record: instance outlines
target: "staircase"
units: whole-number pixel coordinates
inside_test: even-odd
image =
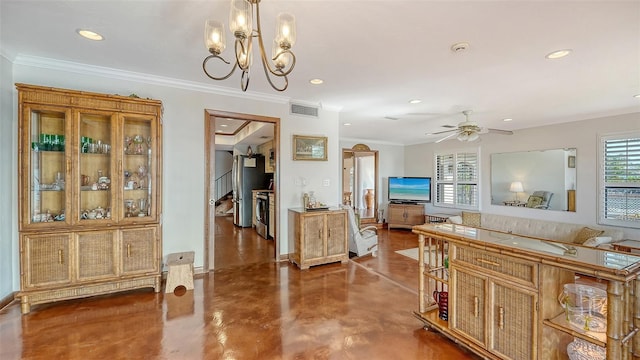
[[[233,214],[232,187],[232,171],[230,170],[215,180],[215,216],[223,216]]]

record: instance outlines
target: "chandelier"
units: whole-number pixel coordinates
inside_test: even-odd
[[[249,71],[252,64],[252,53],[253,39],[257,37],[257,43],[259,47],[262,65],[269,84],[277,91],[284,91],[288,86],[288,76],[292,71],[295,65],[296,59],[291,49],[296,39],[295,16],[284,13],[279,14],[277,18],[276,31],[271,56],[267,58],[264,45],[260,21],[259,6],[260,0],[231,0],[231,6],[229,18],[229,27],[235,38],[235,61],[229,73],[220,77],[214,76],[206,69],[208,61],[215,58],[230,65],[220,54],[225,50],[226,42],[223,23],[209,19],[206,23],[204,36],[206,47],[211,54],[204,59],[202,66],[205,73],[209,78],[216,80],[224,80],[230,77],[238,67],[242,71],[241,80],[241,90],[246,91],[249,84]],[[275,85],[273,79],[282,78],[285,83],[280,87]],[[252,25],[255,11],[256,27]]]

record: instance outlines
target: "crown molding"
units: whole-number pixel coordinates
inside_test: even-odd
[[[247,98],[252,100],[283,104],[290,103],[291,98],[283,96],[279,96],[247,91],[247,92],[208,84],[149,74],[129,71],[99,66],[48,58],[25,55],[18,55],[13,62],[14,65],[19,65],[74,73],[84,75],[97,76],[112,79],[122,80],[154,85],[226,96]]]
[[[359,143],[363,143],[368,145],[371,144],[389,145],[396,146],[403,146],[401,147],[407,146],[406,144],[394,142],[386,141],[375,140],[363,138],[353,138],[341,137],[340,136],[339,141],[350,142]]]

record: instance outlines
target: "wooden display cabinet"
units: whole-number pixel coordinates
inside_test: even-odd
[[[419,236],[419,310],[414,313],[431,328],[441,332],[486,359],[521,359],[568,360],[567,345],[576,339],[604,348],[607,360],[632,359],[632,354],[640,354],[640,338],[638,325],[640,297],[640,257],[624,253],[504,233],[452,224],[426,224],[412,228]],[[566,283],[581,283],[607,289],[607,319],[604,332],[589,331],[570,324],[558,300]],[[438,308],[432,299],[432,291],[437,287],[448,289],[449,322],[438,318]],[[444,276],[445,265],[444,257],[449,259],[451,277]]]
[[[394,227],[399,228],[410,228],[416,225],[425,224],[424,209],[424,205],[420,204],[403,204],[389,203],[388,208],[389,213],[388,220],[388,227],[390,228]]]
[[[289,259],[303,269],[307,269],[312,266],[334,262],[348,263],[347,211],[342,209],[305,211],[301,209],[289,209],[289,248],[294,250]]]
[[[161,207],[161,169],[162,135],[161,127],[162,105],[160,101],[20,84],[16,84],[19,98],[19,221],[21,261],[21,289],[22,313],[28,313],[32,304],[107,293],[142,287],[152,287],[160,291],[161,233],[160,229]]]

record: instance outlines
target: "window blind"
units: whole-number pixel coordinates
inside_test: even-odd
[[[640,136],[632,136],[630,137],[603,138],[602,171],[601,210],[600,208],[601,222],[611,224],[636,227],[640,227]]]
[[[472,209],[477,209],[478,205],[478,154],[475,152],[461,152],[450,154],[436,154],[434,163],[435,165],[435,204],[442,206],[456,207]]]

